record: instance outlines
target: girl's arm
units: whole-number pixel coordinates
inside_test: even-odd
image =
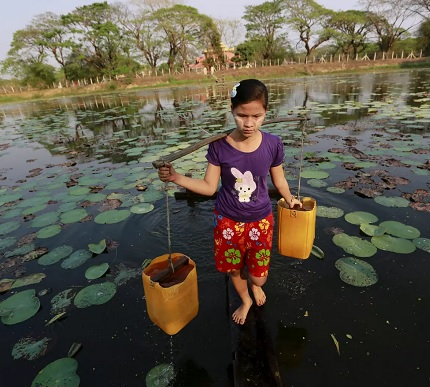
[[[210,196],[214,194],[217,190],[220,177],[220,167],[209,163],[206,170],[204,178],[202,179],[193,178],[185,176],[176,172],[170,163],[166,163],[165,166],[159,168],[158,173],[160,180],[164,182],[172,182],[183,187],[192,191],[198,194]]]
[[[282,164],[278,166],[270,168],[270,172],[272,181],[275,187],[285,200],[291,209],[296,205],[302,206],[301,202],[292,195],[287,181],[285,178],[284,171]]]

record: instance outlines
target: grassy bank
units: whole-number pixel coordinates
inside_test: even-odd
[[[197,84],[232,83],[244,78],[251,78],[266,79],[296,77],[306,77],[331,73],[339,73],[362,72],[379,70],[383,71],[430,67],[430,58],[423,58],[419,59],[398,59],[376,60],[322,63],[296,64],[250,68],[234,69],[217,72],[213,76],[193,73],[160,76],[135,79],[131,82],[122,80],[84,86],[56,89],[51,89],[0,94],[0,105],[3,104],[77,96],[123,92],[129,90],[131,91]]]

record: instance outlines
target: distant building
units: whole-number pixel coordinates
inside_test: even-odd
[[[205,61],[210,58],[214,58],[216,54],[213,53],[213,50],[205,50],[202,56],[195,57],[195,62],[189,65],[190,71],[199,71],[205,68]],[[233,67],[235,63],[231,60],[235,55],[235,47],[229,48],[222,43],[221,42],[221,46],[225,63],[227,67]]]

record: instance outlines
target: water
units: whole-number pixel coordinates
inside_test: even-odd
[[[159,364],[174,364],[176,386],[228,386],[233,384],[231,335],[228,296],[224,276],[216,272],[212,259],[212,201],[171,199],[170,220],[173,251],[185,254],[196,262],[199,286],[199,315],[172,338],[153,324],[147,315],[141,278],[137,275],[118,288],[114,298],[105,304],[82,309],[71,306],[60,322],[44,327],[51,318],[50,299],[65,288],[78,290],[91,283],[83,276],[90,265],[109,262],[109,276],[95,281],[113,280],[121,265],[137,271],[144,260],[160,256],[168,252],[165,201],[162,196],[152,202],[156,209],[145,214],[134,214],[121,223],[100,225],[91,221],[66,225],[56,237],[35,240],[36,247],[54,248],[66,244],[77,250],[106,238],[114,246],[77,269],[65,270],[58,264],[43,267],[33,260],[20,267],[27,274],[42,272],[47,276],[41,283],[22,288],[53,289],[40,298],[42,307],[33,318],[13,326],[0,325],[0,385],[28,386],[38,372],[50,362],[65,356],[73,343],[82,343],[82,348],[76,356],[81,385],[120,386],[143,386],[147,372]],[[288,386],[428,385],[430,376],[427,365],[430,336],[427,325],[429,305],[429,253],[419,249],[408,255],[379,251],[367,260],[379,274],[379,282],[368,288],[352,287],[341,281],[334,262],[347,254],[332,242],[332,228],[341,228],[350,235],[361,236],[358,226],[347,223],[342,217],[333,219],[318,217],[315,244],[325,252],[325,258],[301,260],[284,257],[276,253],[276,234],[270,273],[265,289],[268,300],[262,311],[263,328],[272,341],[283,383]],[[88,196],[64,196],[65,184],[88,177],[95,178],[84,187],[106,186],[100,192],[110,194],[126,192],[135,197],[136,182],[148,186],[149,194],[160,188],[150,162],[171,153],[181,144],[188,145],[207,135],[201,129],[214,133],[232,127],[228,98],[230,85],[211,85],[104,96],[91,96],[0,107],[1,187],[21,193],[24,200],[40,196],[56,200],[35,216],[58,210],[66,201],[78,204]],[[409,184],[384,190],[384,195],[399,197],[419,189],[429,190],[428,175],[422,167],[429,155],[407,151],[404,147],[429,149],[428,121],[426,103],[430,72],[422,70],[267,81],[270,91],[270,118],[307,111],[311,118],[303,155],[326,158],[333,148],[348,150],[353,146],[371,157],[377,165],[359,170],[367,173],[384,168],[390,175],[409,179]],[[344,163],[352,161],[346,158],[330,161],[335,165],[324,180],[330,188],[346,181],[356,185],[341,194],[333,194],[324,187],[314,187],[308,178],[301,179],[301,195],[315,198],[318,206],[337,207],[345,212],[366,211],[373,213],[382,221],[396,220],[419,228],[422,237],[429,238],[428,213],[406,208],[384,207],[374,201],[354,194],[354,190],[371,186],[374,190],[381,179],[374,176],[372,186],[357,180],[357,171],[346,169]],[[300,133],[293,124],[267,128],[281,136],[286,148],[285,166],[293,194],[297,193],[298,159],[300,152]],[[12,359],[12,348],[22,337],[49,337],[51,343],[45,355],[35,360]],[[13,247],[0,250],[2,254],[16,247],[19,239],[39,230],[18,216],[3,217],[18,206],[5,204],[1,208],[0,226],[7,221],[18,221],[21,227],[4,237],[15,237],[17,241]],[[199,176],[204,168],[204,149],[173,163],[182,171]],[[99,202],[86,208],[90,216],[98,216]],[[41,167],[41,175],[29,179],[30,170]],[[335,336],[341,346],[339,357],[330,334]],[[406,163],[397,167],[388,163],[391,158]],[[15,271],[3,273],[1,278],[14,278]],[[0,295],[0,302],[11,295],[10,291]],[[316,166],[305,160],[305,170]],[[277,198],[272,201],[275,212]]]

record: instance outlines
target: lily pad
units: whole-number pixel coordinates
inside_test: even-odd
[[[337,207],[317,206],[317,208],[316,215],[320,217],[331,218],[338,218],[343,216],[345,212],[341,209]]]
[[[70,305],[71,305],[73,297],[74,297],[75,293],[72,289],[67,289],[63,291],[62,291],[56,295],[51,299],[51,313],[55,315],[59,314],[57,313],[61,313]]]
[[[417,248],[418,248],[430,253],[430,239],[426,238],[417,238],[413,240],[413,242]]]
[[[367,224],[368,223],[364,223],[360,224],[360,230],[364,233],[369,236],[379,236],[384,234],[385,232],[385,228],[379,226]]]
[[[348,257],[339,259],[335,262],[335,266],[340,272],[340,278],[346,283],[355,286],[359,287],[363,287],[370,286],[374,284],[378,281],[378,276],[376,272],[373,267],[369,263],[359,259],[351,257]]]
[[[16,243],[16,238],[12,237],[8,237],[0,239],[0,251],[8,248]]]
[[[30,318],[36,314],[40,307],[40,302],[36,295],[35,289],[29,289],[24,291],[17,293],[11,296],[0,303],[0,309],[1,321],[6,325],[11,325],[19,323],[24,321]]]
[[[41,265],[45,266],[53,264],[58,262],[64,258],[68,256],[73,252],[73,248],[70,246],[64,245],[54,248],[54,249],[38,259],[38,263]]]
[[[314,245],[313,245],[311,250],[311,254],[318,258],[319,259],[323,260],[325,255],[324,253],[320,248]]]
[[[90,285],[80,290],[77,294],[74,299],[74,305],[78,308],[85,308],[94,305],[99,305],[103,304],[107,302],[115,295],[116,291],[116,285],[111,282],[105,282],[103,283]]]
[[[2,224],[0,224],[0,236],[2,236],[12,232],[16,230],[20,227],[20,223],[17,221],[10,221]]]
[[[76,251],[69,256],[69,257],[62,261],[61,266],[62,268],[67,269],[72,269],[78,267],[92,257],[92,252],[88,250],[81,249]]]
[[[109,210],[99,214],[94,218],[94,222],[100,224],[114,224],[122,221],[126,219],[130,216],[131,212],[128,210]]]
[[[65,358],[58,359],[53,362],[49,364],[40,371],[32,382],[31,387],[50,387],[54,386],[73,387],[78,387],[80,383],[80,377],[76,373],[78,367],[78,363],[75,358],[67,357]]]
[[[32,339],[34,338],[27,337],[21,339],[13,346],[12,351],[12,356],[15,360],[21,358],[29,360],[33,360],[38,358],[42,356],[46,353],[50,339],[45,337],[39,340]]]
[[[84,218],[88,215],[87,211],[84,209],[75,209],[61,214],[60,218],[60,222],[65,224],[69,224],[73,223],[78,222]]]
[[[355,212],[351,212],[345,215],[345,220],[349,223],[359,225],[363,223],[369,224],[370,223],[374,223],[378,221],[378,218],[374,215],[370,213],[361,211],[357,211]]]
[[[382,250],[387,251],[404,254],[408,254],[413,253],[416,249],[415,244],[411,241],[407,239],[394,237],[386,234],[381,236],[375,236],[370,239],[373,245]]]
[[[99,265],[95,265],[88,268],[85,273],[85,277],[90,280],[96,279],[101,277],[106,273],[109,268],[109,264],[107,263],[103,263]]]
[[[136,214],[144,214],[149,212],[153,210],[154,209],[154,205],[150,203],[140,203],[136,205],[135,205],[130,208],[130,212]]]
[[[38,215],[33,221],[32,220],[31,227],[40,228],[45,227],[51,225],[55,223],[59,220],[59,213],[50,211],[52,212],[49,212]]]
[[[344,233],[340,233],[333,236],[333,241],[336,245],[340,247],[349,254],[352,254],[358,257],[370,257],[374,255],[377,251],[376,247],[368,241],[354,236],[350,236]]]
[[[385,221],[380,224],[380,226],[386,229],[386,233],[400,238],[413,239],[420,237],[420,231],[416,228],[402,223],[397,221]]]
[[[18,278],[14,281],[12,287],[11,285],[11,289],[17,288],[34,284],[41,282],[46,276],[46,274],[42,273],[33,273],[26,276]]]
[[[60,233],[61,231],[62,230],[60,225],[51,225],[40,229],[37,233],[37,238],[44,239],[49,238],[56,235]]]
[[[408,200],[400,197],[375,196],[374,200],[379,204],[388,207],[408,207],[410,203]]]
[[[89,249],[92,253],[97,254],[101,254],[106,248],[107,247],[105,238],[97,244],[88,244]]]
[[[174,368],[172,364],[159,364],[148,372],[145,379],[147,387],[168,387],[175,376]]]

